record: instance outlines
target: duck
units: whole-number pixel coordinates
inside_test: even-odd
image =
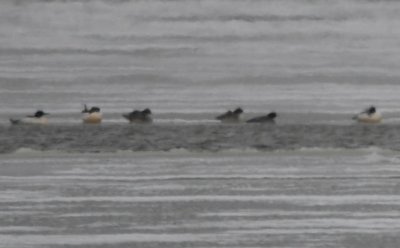
[[[150,109],[148,108],[147,108],[142,111],[138,110],[133,110],[132,112],[121,115],[131,123],[135,123],[144,124],[152,123],[153,121],[151,117],[152,113]]]
[[[242,108],[238,107],[233,111],[230,110],[223,114],[216,117],[216,119],[221,121],[223,123],[236,123],[240,122],[240,115],[244,112]]]
[[[377,112],[376,108],[377,107],[371,106],[369,107],[360,113],[354,116],[352,118],[360,123],[380,123],[382,120],[382,115],[378,112]]]
[[[96,124],[101,123],[102,119],[102,114],[99,107],[94,106],[89,109],[88,108],[86,104],[84,106],[84,110],[82,110],[83,118],[82,116],[83,123],[88,124]]]
[[[274,124],[275,122],[275,118],[278,116],[276,112],[271,112],[268,114],[263,116],[255,117],[251,119],[247,120],[247,123],[267,123]]]
[[[41,110],[37,110],[34,115],[27,116],[21,119],[14,119],[10,118],[11,125],[12,124],[48,124],[48,118],[45,116],[50,114]]]

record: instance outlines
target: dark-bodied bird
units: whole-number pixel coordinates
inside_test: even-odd
[[[153,121],[151,116],[152,114],[151,110],[148,108],[147,108],[142,111],[138,110],[131,111],[133,112],[123,114],[122,116],[126,119],[131,123],[137,123],[141,124],[152,123]]]
[[[266,115],[253,118],[248,120],[247,123],[275,123],[275,119],[278,115],[277,116],[276,112],[272,112]]]
[[[239,107],[233,111],[230,110],[223,114],[216,117],[216,119],[221,121],[223,123],[236,123],[240,122],[240,115],[244,112],[242,108]]]

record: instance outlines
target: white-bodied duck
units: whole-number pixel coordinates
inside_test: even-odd
[[[275,122],[275,118],[278,116],[276,112],[272,112],[268,114],[263,116],[255,117],[251,119],[248,120],[247,123],[267,123],[274,124]]]
[[[90,124],[96,124],[101,123],[102,119],[102,114],[99,107],[95,107],[95,106],[88,109],[86,104],[84,105],[84,109],[82,112],[83,116],[82,117],[83,123]]]
[[[123,114],[122,116],[126,119],[131,123],[146,124],[152,123],[153,121],[151,117],[152,113],[150,109],[148,108],[147,108],[142,111],[138,110],[131,111],[133,112]]]
[[[371,106],[362,112],[354,116],[353,119],[361,123],[380,123],[382,120],[382,115],[378,112],[374,106]]]
[[[46,116],[46,115],[50,115],[41,110],[37,110],[34,115],[27,116],[21,119],[14,119],[10,118],[11,125],[12,124],[46,124],[48,123],[48,119]]]
[[[216,117],[216,119],[221,121],[223,123],[236,123],[240,122],[240,115],[244,112],[242,108],[239,107],[233,111],[230,110],[223,114]]]

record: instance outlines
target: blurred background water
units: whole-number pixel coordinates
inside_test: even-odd
[[[244,107],[246,113],[264,113],[273,110],[283,113],[342,113],[352,114],[374,104],[389,117],[397,118],[400,113],[398,109],[399,75],[399,41],[400,3],[393,1],[373,1],[351,0],[320,1],[298,0],[269,1],[253,0],[244,1],[226,0],[217,1],[207,0],[170,1],[164,0],[140,1],[13,1],[2,1],[0,12],[0,117],[6,122],[11,114],[28,114],[40,108],[52,113],[55,119],[59,118],[71,121],[82,108],[84,103],[100,106],[104,112],[110,114],[108,120],[121,121],[119,113],[141,108],[150,107],[155,114],[190,114],[219,113],[238,106]]]

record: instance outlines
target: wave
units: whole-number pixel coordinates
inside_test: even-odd
[[[309,155],[318,154],[322,155],[333,154],[342,154],[346,153],[353,154],[366,154],[365,159],[371,162],[384,160],[386,154],[395,155],[399,154],[399,151],[394,150],[387,148],[382,148],[374,146],[369,147],[349,149],[347,148],[336,148],[328,147],[324,148],[320,147],[302,147],[295,149],[284,149],[266,150],[262,150],[255,148],[237,148],[225,149],[218,151],[219,154],[230,155],[243,153],[248,154],[262,154],[269,153],[279,155],[284,155],[289,154],[296,155]],[[137,151],[128,149],[122,150],[111,150],[103,153],[104,155],[111,154],[123,155],[142,154],[172,154],[179,155],[200,154],[207,151],[191,150],[183,148],[173,148],[175,149],[160,151]],[[43,150],[27,147],[20,147],[13,151],[12,154],[28,155],[57,154],[70,154],[71,152],[60,150]],[[400,158],[395,157],[396,161],[400,160]]]
[[[168,17],[164,17],[160,19],[161,21],[174,22],[203,22],[207,21],[207,22],[211,21],[224,22],[234,21],[253,22],[287,22],[294,21],[292,22],[305,21],[325,21],[330,19],[325,18],[321,16],[311,15],[290,15],[286,16],[280,15],[227,15],[218,17],[200,16],[184,16]]]
[[[193,47],[150,47],[131,49],[108,48],[100,49],[70,48],[67,47],[63,48],[33,48],[4,48],[0,49],[0,54],[7,55],[83,55],[99,55],[103,56],[108,55],[118,55],[133,56],[131,55],[140,56],[160,56],[175,55],[183,53],[195,53],[197,49]]]
[[[129,151],[136,152],[169,152],[184,151],[197,152],[254,151],[268,152],[273,151],[295,151],[306,152],[322,149],[326,152],[332,152],[325,149],[342,149],[346,150],[365,149],[372,147],[396,152],[400,150],[398,125],[381,125],[377,126],[349,125],[251,125],[247,124],[233,125],[198,124],[189,125],[185,124],[156,124],[147,126],[110,124],[98,126],[72,125],[54,125],[42,127],[22,126],[4,126],[0,127],[2,143],[0,145],[0,153],[30,153],[40,151],[58,151],[70,153],[113,153]],[[369,159],[381,159],[380,155]]]

